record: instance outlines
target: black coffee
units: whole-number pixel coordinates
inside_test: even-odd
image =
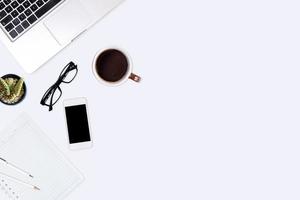
[[[96,69],[97,73],[100,77],[106,81],[111,82],[116,82],[120,80],[126,75],[128,68],[129,63],[128,62],[127,58],[121,51],[114,49],[109,49],[100,54],[96,61]]]

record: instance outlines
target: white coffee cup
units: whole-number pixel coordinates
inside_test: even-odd
[[[97,80],[101,83],[108,86],[118,86],[126,82],[127,82],[128,79],[130,79],[136,82],[140,82],[141,78],[137,75],[133,73],[132,60],[129,56],[129,54],[125,51],[119,48],[111,47],[112,48],[107,48],[103,49],[96,54],[94,58],[92,66],[93,70],[93,72]],[[113,51],[121,53],[120,56],[122,53],[127,62],[127,69],[120,79],[112,81],[105,80],[99,73],[97,69],[101,68],[101,66],[97,66],[97,63],[99,63],[99,59],[109,59],[107,58],[102,58],[103,54],[108,52],[112,51]],[[111,63],[117,63],[119,63],[112,60]],[[111,64],[110,67],[114,67],[113,64]],[[102,66],[105,67],[109,67],[107,66]]]

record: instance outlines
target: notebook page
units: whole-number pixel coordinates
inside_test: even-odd
[[[9,200],[10,199],[9,196],[8,196],[4,193],[6,193],[6,190],[2,189],[0,189],[0,199],[3,200]],[[0,187],[1,187],[1,186],[0,185]]]
[[[5,159],[14,162],[14,164],[31,173],[34,177],[34,179],[22,179],[25,181],[37,186],[42,190],[36,191],[30,188],[20,184],[14,184],[16,191],[20,191],[20,199],[29,200],[55,200],[64,198],[65,196],[83,181],[83,177],[65,158],[56,148],[53,144],[28,117],[23,115],[23,116],[13,124],[15,125],[8,130],[7,129],[3,135],[0,134],[0,155],[5,155]]]

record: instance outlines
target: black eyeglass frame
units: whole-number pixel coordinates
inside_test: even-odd
[[[78,69],[76,64],[74,62],[70,62],[65,66],[61,72],[57,81],[46,91],[41,100],[40,104],[44,106],[48,106],[49,107],[49,111],[51,111],[53,110],[53,106],[58,102],[62,95],[62,90],[60,87],[61,83],[65,83],[68,84],[72,82],[74,80],[78,73]],[[69,81],[65,81],[66,78],[69,73],[74,70],[76,70],[75,73],[74,77]],[[53,102],[54,95],[57,90],[60,92],[59,97]],[[47,102],[50,97],[50,102],[49,104],[45,103]]]

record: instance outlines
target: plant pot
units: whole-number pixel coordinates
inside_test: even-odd
[[[11,103],[9,103],[5,101],[1,98],[0,97],[0,102],[2,102],[4,104],[12,106],[12,105],[16,105],[22,102],[24,99],[26,95],[27,91],[25,82],[24,81],[23,88],[24,92],[20,98],[19,97],[18,101]],[[1,77],[4,79],[11,78],[19,80],[22,77],[17,76],[19,75],[12,74],[8,74]]]

